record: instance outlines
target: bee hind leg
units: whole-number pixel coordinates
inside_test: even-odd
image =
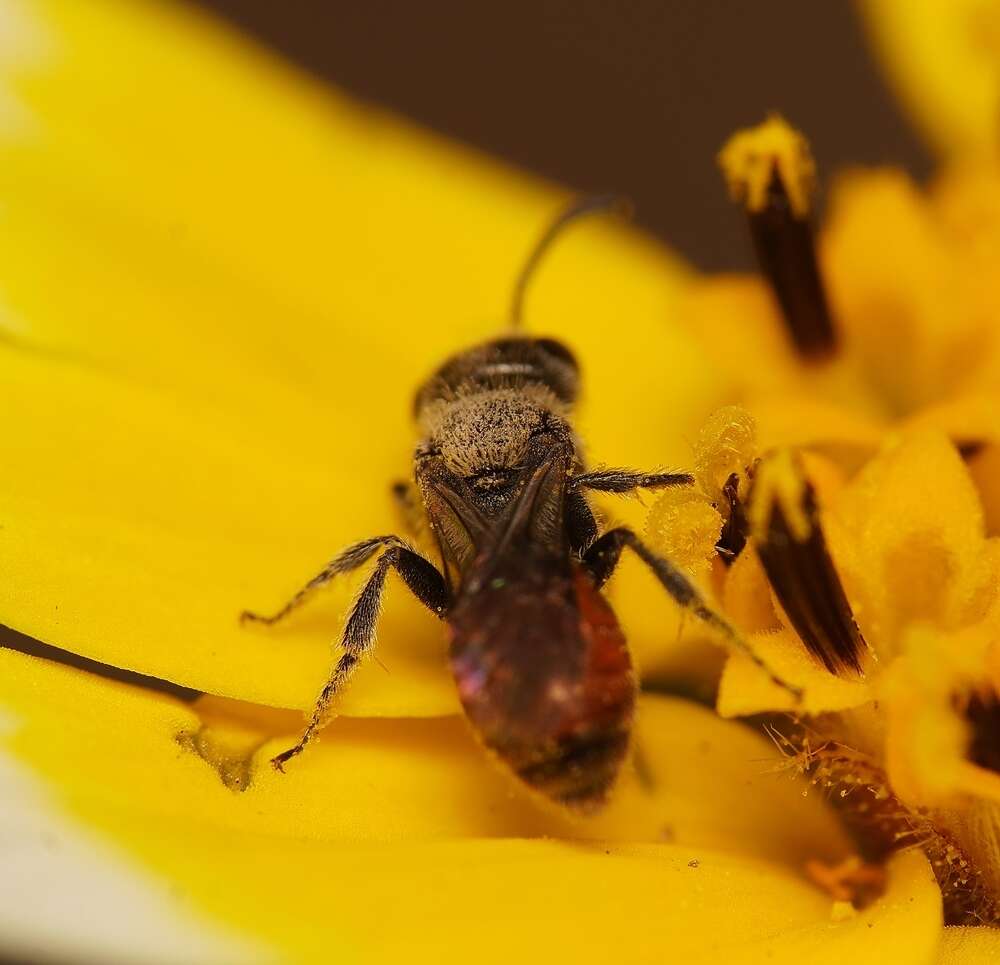
[[[386,578],[390,569],[395,569],[417,599],[438,616],[443,618],[450,601],[450,592],[442,574],[427,560],[398,541],[379,557],[372,573],[352,606],[341,637],[341,655],[319,696],[306,728],[296,744],[273,758],[271,763],[278,771],[283,771],[285,763],[302,752],[308,744],[332,717],[331,708],[334,700],[351,678],[363,657],[372,649]]]
[[[653,553],[631,529],[620,527],[611,530],[595,541],[583,555],[582,560],[598,587],[602,587],[612,575],[625,548],[630,548],[653,572],[662,586],[677,603],[717,631],[733,647],[746,654],[775,684],[793,695],[798,702],[802,695],[802,690],[779,676],[762,660],[739,632],[720,614],[707,604],[697,589],[678,567],[665,558]]]

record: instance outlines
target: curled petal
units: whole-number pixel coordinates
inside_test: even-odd
[[[898,636],[902,628],[915,621],[926,621],[942,628],[961,626],[982,618],[996,593],[991,560],[994,552],[984,537],[983,513],[976,490],[958,453],[943,436],[928,432],[889,443],[844,490],[830,511],[830,535],[838,564],[865,638],[884,660],[898,650]]]

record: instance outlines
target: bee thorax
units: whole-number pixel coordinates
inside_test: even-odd
[[[493,473],[498,474],[524,465],[531,443],[552,431],[558,437],[569,435],[569,429],[559,412],[562,407],[546,388],[539,386],[531,386],[521,389],[487,389],[470,392],[449,400],[439,399],[425,407],[421,419],[426,436],[449,470],[464,477]]]

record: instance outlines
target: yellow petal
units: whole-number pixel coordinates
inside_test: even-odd
[[[795,392],[778,396],[750,397],[745,404],[757,420],[762,450],[789,447],[811,447],[831,451],[848,467],[855,464],[876,447],[885,430],[885,424],[874,418],[837,403]]]
[[[806,929],[796,930],[758,946],[751,944],[736,961],[757,965],[800,965],[803,961],[815,965],[838,965],[845,962],[883,962],[895,964],[910,961],[930,961],[940,936],[941,900],[933,875],[926,860],[918,850],[896,856],[890,865],[888,890],[885,896],[859,915],[846,910],[845,920],[818,923]]]
[[[732,654],[727,662],[720,684],[717,705],[718,712],[725,717],[744,716],[776,710],[796,710],[805,714],[816,714],[856,707],[873,699],[874,694],[868,680],[845,679],[832,674],[809,654],[801,640],[793,631],[785,629],[777,632],[752,634],[748,639],[756,653],[774,673],[786,681],[801,688],[804,694],[799,702],[786,690],[778,687],[762,670],[742,654]]]
[[[759,277],[733,274],[713,276],[699,281],[691,286],[683,300],[680,318],[701,341],[710,365],[732,384],[731,394],[718,403],[740,401],[751,393],[762,394],[785,389],[798,379],[799,361],[784,327],[773,297]]]
[[[611,807],[598,818],[583,821],[542,806],[487,757],[461,717],[418,720],[338,720],[281,776],[266,763],[302,725],[297,714],[207,697],[190,706],[1,649],[1,703],[30,724],[16,739],[14,750],[59,780],[72,801],[114,811],[124,780],[132,803],[154,813],[208,821],[234,829],[327,840],[539,836],[630,841],[674,841],[785,861],[796,868],[812,857],[834,860],[849,849],[845,838],[820,800],[802,800],[800,785],[775,772],[782,760],[768,741],[744,727],[725,722],[703,706],[676,699],[650,698],[641,707],[635,738],[642,763],[642,777],[628,769]],[[163,797],[164,774],[170,774],[175,792]]]
[[[959,632],[945,633],[926,627],[909,628],[904,639],[905,653],[884,670],[880,688],[886,716],[885,751],[888,772],[895,793],[915,810],[936,807],[962,807],[971,797],[1000,804],[1000,775],[970,759],[973,732],[961,702],[979,692],[992,693],[988,672],[989,653],[1000,631],[1000,621],[995,611],[990,618]]]
[[[994,537],[1000,535],[1000,444],[992,444],[985,447],[968,461],[969,471],[979,493],[983,508],[987,535]]]
[[[927,628],[917,628],[908,633],[910,653],[894,660],[884,673],[882,691],[887,707],[886,755],[887,767],[893,789],[910,807],[953,805],[961,786],[968,735],[965,723],[952,707],[952,687],[955,682],[944,641]]]
[[[757,553],[751,550],[740,554],[732,564],[726,577],[723,600],[725,612],[737,627],[745,633],[760,633],[780,630],[782,628],[769,582]]]
[[[703,364],[717,374],[719,384],[718,404],[738,402],[750,412],[757,425],[757,443],[760,451],[783,446],[827,446],[865,453],[875,447],[885,430],[885,414],[861,381],[850,358],[819,368],[803,366],[793,349],[770,293],[758,277],[723,274],[692,283],[683,299],[680,317],[700,342],[707,359]]]
[[[19,416],[6,422],[2,480],[4,580],[0,582],[0,621],[58,647],[215,693],[286,707],[308,707],[325,678],[351,588],[346,586],[273,633],[239,629],[239,610],[276,608],[346,543],[399,528],[387,486],[410,472],[410,402],[415,387],[446,354],[498,332],[521,258],[561,198],[550,188],[324,89],[187,7],[144,3],[72,4],[35,0],[11,22],[23,56],[0,58],[0,84],[19,104],[26,123],[0,130],[1,257],[5,264],[0,321],[0,407]],[[635,232],[598,224],[581,227],[552,255],[528,301],[528,326],[564,337],[581,357],[589,401],[581,423],[595,460],[652,467],[683,456],[687,399],[701,413],[710,374],[697,367],[697,353],[668,325],[684,270],[667,251]],[[378,665],[363,668],[341,709],[354,714],[450,712],[457,706],[444,667],[441,629],[396,585],[390,585]],[[608,338],[609,322],[620,320],[626,337]]]
[[[942,432],[958,444],[968,443],[973,445],[1000,442],[1000,422],[997,418],[997,413],[1000,409],[1000,390],[995,394],[964,394],[958,398],[931,406],[906,421],[905,429],[930,429]]]
[[[914,621],[929,621],[940,627],[956,626],[982,616],[995,590],[990,581],[993,551],[985,539],[982,510],[974,485],[957,451],[941,436],[928,431],[890,442],[843,491],[830,511],[828,535],[853,608],[866,639],[884,660],[897,651],[899,629]]]
[[[946,927],[944,931],[936,965],[982,965],[989,962],[1000,961],[1000,931],[984,927]]]
[[[789,781],[784,759],[767,739],[750,728],[722,720],[710,710],[683,700],[647,697],[641,705],[635,739],[638,775],[629,774],[607,814],[594,821],[591,835],[613,839],[641,834],[650,838],[697,845],[779,861],[800,869],[812,858],[831,862],[853,848],[832,814],[819,799],[810,804],[805,785],[797,780]],[[788,816],[794,813],[796,827],[792,827]]]
[[[869,388],[870,400],[884,418],[896,418],[958,394],[990,360],[997,347],[991,311],[984,311],[982,290],[995,288],[981,264],[973,271],[966,270],[966,250],[972,244],[968,233],[946,227],[927,194],[900,170],[853,171],[839,178],[831,195],[830,214],[822,236],[824,274],[846,348],[861,375],[860,384]],[[996,266],[997,249],[993,249],[991,265]]]
[[[780,758],[760,737],[692,705],[652,698],[641,707],[640,741],[647,746],[653,787],[645,791],[661,809],[655,829],[631,806],[607,817],[606,834],[541,811],[511,788],[455,720],[393,721],[343,720],[282,779],[261,763],[277,742],[259,739],[288,725],[292,715],[211,698],[193,706],[8,651],[0,651],[0,707],[12,723],[3,746],[44,780],[65,812],[95,829],[196,908],[297,960],[397,961],[404,945],[417,960],[437,961],[446,949],[475,947],[480,961],[506,961],[523,945],[526,923],[536,946],[584,962],[607,962],[611,947],[630,961],[658,960],[664,950],[709,963],[721,954],[746,962],[769,961],[789,940],[803,947],[824,943],[850,953],[859,929],[906,932],[899,962],[918,962],[937,935],[940,899],[922,855],[909,854],[891,870],[889,894],[857,919],[832,924],[830,900],[789,867],[821,849],[832,858],[844,844],[819,795],[802,796],[801,785],[773,768]],[[221,780],[226,749],[233,755],[254,754],[249,788]],[[599,921],[598,935],[580,924]]]
[[[926,137],[939,152],[946,155],[989,153],[1000,147],[997,119],[1000,114],[1000,9],[994,0],[926,0],[916,3],[905,0],[858,0],[872,39],[894,89]]]

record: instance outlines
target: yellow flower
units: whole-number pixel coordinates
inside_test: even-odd
[[[4,954],[102,961],[439,961],[447,957],[659,961],[668,953],[693,961],[856,958],[876,940],[902,963],[928,961],[940,938],[940,896],[922,855],[902,855],[890,868],[884,895],[860,911],[818,888],[803,868],[839,868],[852,847],[821,799],[778,772],[779,754],[751,731],[678,699],[644,697],[636,733],[642,767],[627,774],[611,808],[588,823],[544,811],[493,768],[458,717],[439,628],[401,594],[390,595],[377,663],[360,672],[334,731],[283,778],[265,764],[296,730],[330,664],[328,638],[350,586],[274,633],[238,628],[241,608],[276,602],[344,542],[394,528],[387,484],[407,470],[409,400],[416,383],[448,352],[496,332],[522,252],[559,198],[553,190],[316,86],[187,8],[144,2],[6,3],[0,63],[5,110],[0,136],[4,266],[0,353],[6,463],[0,486],[0,620],[77,658],[78,669],[6,649],[0,652],[4,877],[0,941]],[[598,459],[643,466],[683,456],[683,429],[676,412],[702,412],[716,391],[685,336],[666,327],[687,269],[638,233],[594,224],[565,241],[531,294],[530,317],[571,339],[589,380],[580,426]],[[664,638],[641,609],[622,615],[641,659]],[[606,324],[626,307],[631,339],[606,339]],[[666,356],[677,368],[668,384],[655,360]]]
[[[653,505],[648,533],[657,549],[686,558],[691,572],[700,572],[771,671],[803,690],[798,702],[743,655],[728,656],[717,704],[726,717],[792,710],[772,731],[797,768],[832,796],[869,861],[918,843],[932,860],[950,922],[1000,922],[1000,713],[1000,341],[1000,178],[995,3],[913,4],[875,1],[862,4],[896,81],[947,158],[927,191],[896,170],[849,173],[835,185],[825,222],[814,242],[809,221],[816,170],[804,139],[777,116],[732,138],[719,156],[732,195],[744,205],[763,277],[712,277],[692,284],[682,313],[728,384],[718,400],[743,403],[718,410],[702,429],[693,459],[713,467],[684,498],[699,506],[687,529],[659,525],[683,509],[676,493],[666,493]]]
[[[943,119],[964,132],[963,144],[926,196],[897,171],[852,174],[838,186],[815,250],[807,219],[815,172],[805,141],[778,117],[734,137],[719,157],[732,192],[745,206],[767,286],[756,279],[712,278],[696,285],[686,312],[731,382],[725,397],[741,399],[749,410],[723,409],[705,429],[700,446],[724,455],[713,484],[701,480],[701,491],[718,513],[718,545],[703,540],[700,553],[735,555],[729,572],[714,570],[720,598],[771,670],[804,690],[796,710],[803,722],[782,739],[805,773],[844,796],[844,814],[868,837],[871,858],[900,841],[922,841],[944,891],[949,921],[997,921],[1000,892],[1000,775],[994,750],[1000,729],[1000,636],[996,531],[1000,394],[1000,287],[1000,174],[995,155],[995,119],[988,137],[956,114]],[[944,52],[974,5],[913,5],[868,4],[883,41],[919,61],[919,44],[937,36],[920,20],[946,22]],[[733,655],[723,673],[717,706],[729,717],[794,706],[750,660]],[[946,432],[970,460],[969,469],[936,430]],[[673,549],[661,532],[658,547]]]
[[[496,332],[523,252],[559,200],[558,192],[312,83],[188,8],[143,0],[72,3],[6,0],[0,57],[1,379],[7,464],[0,478],[0,621],[61,650],[61,663],[0,649],[0,823],[4,853],[0,953],[19,958],[154,962],[510,960],[517,956],[543,959],[776,963],[808,961],[960,962],[996,952],[993,934],[942,928],[942,896],[925,856],[914,850],[892,858],[885,876],[865,865],[821,795],[786,770],[781,752],[749,729],[678,698],[643,696],[636,731],[636,760],[606,812],[586,821],[542,809],[495,769],[458,716],[439,627],[402,594],[390,593],[377,661],[360,670],[329,736],[281,777],[266,764],[296,730],[330,664],[328,640],[352,588],[346,585],[275,632],[238,628],[239,610],[279,602],[334,551],[355,538],[395,529],[387,485],[409,471],[409,408],[414,387],[446,354]],[[729,389],[687,334],[664,323],[678,313],[691,273],[672,254],[635,232],[595,223],[566,238],[532,291],[528,323],[571,340],[588,380],[579,426],[595,459],[610,464],[686,464],[685,433]],[[760,589],[762,576],[742,553],[724,579],[709,558],[727,523],[715,508],[733,471],[747,484],[747,424],[724,421],[702,441],[695,467],[701,488],[655,506],[647,529],[675,541],[680,559],[701,582],[720,581],[730,602],[762,620],[761,593],[738,592],[738,574]],[[690,650],[670,646],[676,615],[646,574],[627,565],[614,594],[639,663],[685,676]],[[608,319],[627,321],[630,339],[607,338]],[[613,511],[638,526],[641,506],[615,506]]]
[[[1000,540],[986,537],[978,493],[957,451],[942,435],[927,430],[889,439],[875,457],[849,479],[827,459],[806,453],[793,460],[786,449],[757,458],[750,414],[735,408],[721,410],[701,434],[701,453],[729,453],[731,462],[715,461],[724,476],[739,464],[752,486],[746,504],[733,503],[726,530],[736,517],[745,518],[747,546],[738,545],[732,565],[714,570],[719,599],[770,669],[803,691],[798,703],[742,654],[729,656],[720,684],[717,708],[728,717],[786,710],[795,712],[795,726],[774,723],[779,742],[813,782],[837,792],[833,798],[860,836],[862,852],[874,860],[903,843],[921,842],[934,862],[951,921],[997,921],[1000,878],[1000,760],[996,753],[1000,702]]]

